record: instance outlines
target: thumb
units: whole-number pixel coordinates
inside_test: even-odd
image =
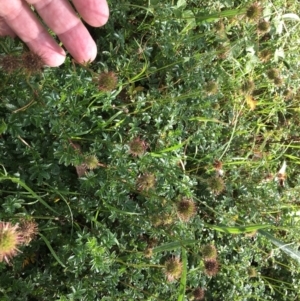
[[[15,37],[16,35],[13,31],[6,23],[3,18],[0,17],[0,36],[8,36]]]

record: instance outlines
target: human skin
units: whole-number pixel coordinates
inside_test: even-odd
[[[76,13],[68,0],[0,0],[0,36],[10,35],[11,36],[17,36],[26,43],[30,50],[41,56],[46,65],[54,67],[60,65],[64,62],[66,54],[63,48],[57,44],[53,37],[48,33],[48,29],[40,22],[35,13],[36,12],[47,26],[55,33],[63,45],[77,62],[82,63],[94,60],[97,53],[97,48],[95,43],[88,31]],[[109,17],[109,10],[106,0],[73,0],[72,2],[78,13],[89,25],[96,27],[103,26],[107,21]]]

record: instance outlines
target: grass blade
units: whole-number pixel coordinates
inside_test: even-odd
[[[178,301],[183,301],[184,299],[186,287],[187,273],[187,256],[185,248],[182,248],[182,267],[183,267],[181,279],[179,288],[179,292]]]
[[[199,116],[197,117],[193,117],[188,120],[192,121],[207,122],[219,123],[227,126],[228,124],[221,121],[215,118],[208,118]]]
[[[45,236],[43,236],[40,232],[39,234],[44,241],[47,246],[49,249],[52,255],[61,266],[65,268],[66,267],[60,260],[51,246],[49,241],[47,240]]]
[[[143,215],[142,213],[132,212],[121,210],[111,205],[106,202],[103,201],[105,207],[112,211],[122,214],[127,215]]]
[[[206,227],[213,229],[217,231],[226,233],[231,234],[239,234],[256,231],[261,229],[272,228],[272,225],[267,224],[265,225],[253,224],[255,225],[239,226],[231,227],[225,226],[221,226],[215,225],[205,224]]]
[[[186,144],[186,140],[185,142],[177,144],[167,148],[161,150],[157,153],[163,153],[172,152],[172,151],[180,149],[180,148]]]
[[[0,181],[5,180],[10,180],[14,183],[18,184],[19,185],[25,189],[35,198],[40,202],[46,207],[50,210],[58,215],[60,214],[56,211],[50,206],[40,197],[30,188],[22,181],[19,179],[14,177],[6,176],[2,174],[0,177]]]
[[[300,263],[300,252],[292,248],[285,243],[277,239],[272,235],[268,232],[263,230],[259,230],[258,232],[266,237],[275,245],[289,256],[294,259],[299,263]]]
[[[177,241],[165,244],[160,246],[153,249],[153,253],[156,253],[165,251],[169,251],[185,246],[192,244],[195,244],[199,242],[198,240],[192,240],[191,239],[187,240]]]

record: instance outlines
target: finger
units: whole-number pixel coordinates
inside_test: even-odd
[[[16,35],[12,30],[6,23],[3,18],[0,18],[0,36],[8,36],[15,37]]]
[[[63,63],[65,57],[65,53],[63,49],[59,47],[53,38],[49,35],[47,31],[42,25],[36,17],[32,11],[26,3],[20,0],[11,0],[9,1],[1,2],[0,9],[0,14],[11,29],[14,32],[26,43],[31,50],[41,56],[46,64],[50,66],[57,66]]]
[[[86,22],[92,26],[97,27],[102,26],[107,23],[109,16],[109,9],[106,0],[73,0],[73,3],[77,10],[81,16]]]
[[[70,3],[66,0],[28,0],[28,3],[33,4],[38,13],[47,25],[56,33],[58,37],[76,61],[81,63],[94,60],[97,53],[97,48],[95,43],[87,30],[79,18],[75,13]]]

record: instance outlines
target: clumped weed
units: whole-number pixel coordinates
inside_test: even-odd
[[[104,28],[91,30],[99,49],[97,60],[88,66],[75,65],[69,57],[61,68],[45,68],[40,57],[25,51],[17,40],[0,39],[1,104],[0,117],[0,170],[2,208],[0,241],[1,297],[6,300],[187,300],[230,300],[235,295],[244,300],[296,300],[299,296],[300,279],[298,271],[300,256],[298,251],[299,231],[299,125],[299,74],[298,45],[299,2],[293,1],[171,1],[137,1],[133,4],[111,0],[111,18]]]

